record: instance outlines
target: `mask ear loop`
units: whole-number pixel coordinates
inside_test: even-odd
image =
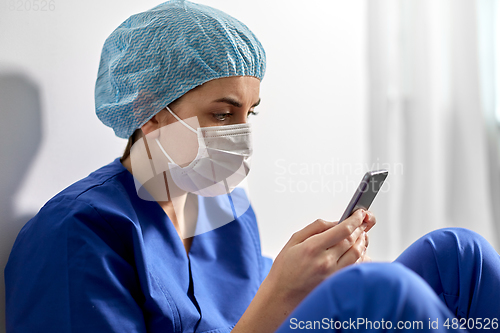
[[[180,122],[186,127],[190,130],[195,133],[197,133],[197,130],[194,129],[180,118],[174,113],[173,114],[173,110],[172,112],[168,106],[165,108]]]
[[[155,140],[158,145],[160,149],[170,162],[170,163],[175,164],[175,162],[173,160],[164,149],[163,147],[157,138],[155,138]]]
[[[191,131],[197,134],[197,130],[194,129],[180,118],[167,106],[166,107],[166,108],[170,113],[173,116],[187,128]],[[176,164],[175,163],[173,160],[165,150],[157,138],[154,139],[163,153],[172,164]]]

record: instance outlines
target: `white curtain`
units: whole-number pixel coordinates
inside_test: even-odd
[[[371,161],[391,165],[402,164],[403,168],[395,169],[389,177],[389,190],[377,198],[377,210],[378,224],[372,232],[372,257],[376,259],[393,260],[404,248],[429,231],[446,226],[466,227],[480,233],[496,247],[499,232],[495,216],[498,203],[494,198],[498,189],[498,170],[495,166],[498,154],[491,137],[496,128],[491,122],[491,95],[484,94],[488,88],[484,86],[487,63],[481,62],[489,52],[483,42],[492,38],[485,36],[488,26],[477,18],[485,11],[479,0],[370,0],[368,6],[368,36],[370,143]],[[485,96],[490,96],[490,101],[485,100]]]

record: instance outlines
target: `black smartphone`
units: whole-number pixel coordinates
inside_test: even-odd
[[[346,219],[355,211],[360,208],[367,210],[370,206],[382,185],[388,175],[388,170],[377,170],[375,171],[370,171],[365,174],[345,211],[341,218],[340,217],[339,223]]]

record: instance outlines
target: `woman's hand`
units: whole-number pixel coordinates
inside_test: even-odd
[[[319,219],[294,234],[276,258],[265,282],[275,286],[275,296],[280,295],[283,301],[295,306],[313,289],[326,278],[338,270],[352,264],[370,260],[366,253],[366,248],[368,244],[368,238],[366,232],[374,226],[376,219],[372,213],[359,209],[347,219],[340,224],[336,222],[329,222]]]
[[[294,234],[276,258],[268,275],[261,285],[253,300],[232,331],[234,333],[244,333],[257,332],[261,333],[274,332],[299,303],[320,283],[334,272],[349,265],[370,260],[366,253],[368,242],[367,232],[375,225],[376,219],[372,213],[360,209],[340,224],[319,219]]]

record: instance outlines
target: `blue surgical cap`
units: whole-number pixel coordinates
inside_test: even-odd
[[[112,128],[118,137],[127,138],[157,113],[190,90],[208,81],[218,78],[236,76],[252,76],[262,80],[265,72],[266,59],[264,49],[254,34],[244,24],[223,12],[210,7],[181,0],[175,0],[163,3],[149,10],[132,16],[120,25],[105,41],[101,56],[95,90],[96,114],[103,123]]]

